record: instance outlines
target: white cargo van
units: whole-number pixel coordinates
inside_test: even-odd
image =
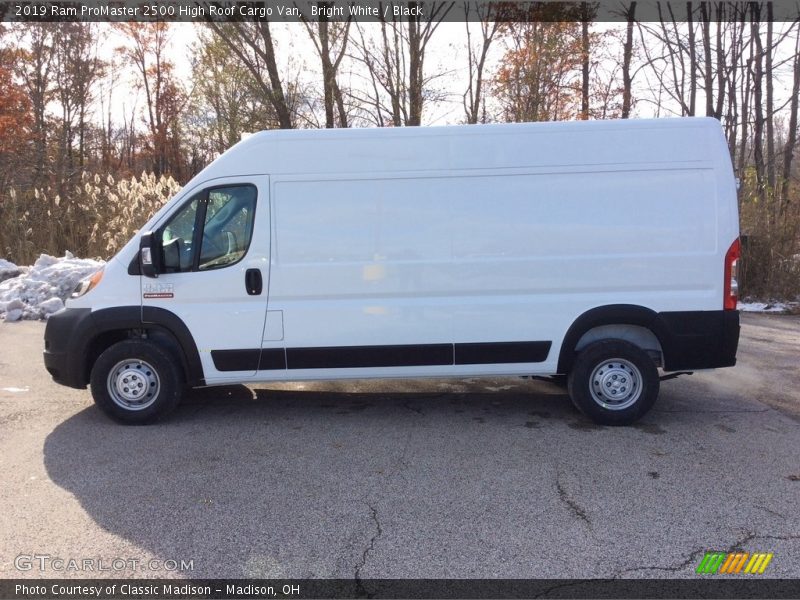
[[[89,383],[96,403],[111,416],[126,423],[148,422],[177,405],[184,386],[318,379],[532,375],[565,377],[572,401],[593,420],[607,424],[629,424],[651,409],[659,390],[659,366],[666,373],[734,366],[739,332],[735,277],[739,246],[735,181],[721,125],[711,118],[342,130],[267,131],[248,137],[213,162],[160,210],[102,270],[81,284],[63,311],[49,318],[45,334],[45,366],[57,382],[82,389]]]

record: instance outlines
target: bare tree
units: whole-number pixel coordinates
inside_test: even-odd
[[[797,30],[794,47],[792,90],[790,104],[790,112],[786,142],[783,151],[783,163],[781,183],[781,214],[785,213],[790,202],[790,181],[793,158],[797,142],[798,124],[798,104],[800,100],[800,26]]]
[[[56,35],[58,40],[54,60],[54,70],[57,87],[56,95],[61,111],[59,144],[56,159],[59,183],[62,187],[68,178],[77,174],[76,168],[83,168],[86,161],[86,152],[85,145],[87,125],[87,114],[94,96],[94,84],[103,74],[104,66],[98,55],[96,27],[93,23],[58,23]]]
[[[765,56],[765,73],[764,71],[766,98],[766,134],[767,156],[766,171],[768,191],[773,199],[776,192],[776,161],[774,127],[774,111],[773,61],[774,45],[773,2],[767,2],[767,26]]]
[[[322,68],[325,120],[327,128],[337,127],[337,117],[339,127],[348,127],[348,114],[345,108],[344,97],[337,80],[338,71],[341,63],[346,54],[352,20],[349,16],[345,23],[329,22],[326,10],[334,5],[329,2],[319,2],[320,12],[319,19],[315,27],[304,18],[303,22],[320,58]]]
[[[589,116],[589,88],[590,58],[589,27],[589,21],[587,3],[583,1],[582,6],[581,31],[581,102],[580,120],[588,120]]]
[[[697,86],[697,73],[698,69],[697,50],[695,36],[696,34],[692,2],[687,2],[687,20],[688,36],[689,72],[688,76],[689,82],[689,107],[688,116],[694,116],[696,112]],[[673,26],[675,21],[673,16]]]
[[[765,161],[763,151],[763,140],[765,121],[762,95],[763,91],[764,67],[763,69],[764,51],[760,29],[761,14],[759,5],[753,3],[750,7],[751,15],[750,28],[755,50],[754,60],[752,61],[753,103],[755,118],[753,129],[753,149],[757,187],[757,192],[762,202],[766,201],[765,174]]]
[[[695,41],[695,27],[692,2],[686,2],[686,19],[682,20],[676,16],[672,2],[666,5],[666,16],[661,2],[656,4],[659,18],[657,27],[638,22],[644,52],[652,74],[655,78],[661,90],[680,107],[680,114],[684,116],[694,116],[696,104],[697,76],[698,68]],[[660,42],[660,48],[655,47],[654,41]]]
[[[233,53],[228,44],[207,28],[200,35],[194,47],[193,73],[194,85],[191,110],[193,117],[188,126],[193,137],[192,148],[199,149],[210,158],[215,154],[223,152],[240,140],[243,133],[276,128],[278,123],[272,104],[264,97],[261,87],[250,71]]]
[[[131,22],[117,25],[127,38],[129,44],[119,49],[123,56],[134,64],[140,77],[140,82],[145,94],[145,119],[150,135],[149,143],[152,150],[152,169],[157,176],[169,172],[180,180],[183,156],[180,150],[180,116],[186,101],[186,96],[173,72],[173,65],[168,58],[169,24],[165,22],[143,23]]]
[[[481,108],[486,106],[483,91],[484,83],[484,71],[489,50],[499,27],[499,21],[490,21],[491,15],[490,5],[477,2],[473,4],[465,2],[465,12],[466,40],[468,59],[468,86],[463,96],[463,103],[467,123],[472,124],[478,123],[480,119]],[[480,37],[476,47],[473,43],[471,25],[469,18],[471,11],[479,15]]]
[[[714,103],[713,73],[712,66],[714,63],[712,52],[711,39],[711,16],[706,2],[701,2],[700,8],[701,14],[701,26],[700,28],[703,50],[704,67],[703,72],[704,90],[706,107],[705,112],[706,116],[715,116]]]
[[[434,76],[425,75],[425,61],[428,45],[436,30],[454,5],[455,1],[437,2],[424,4],[412,1],[405,5],[408,11],[407,16],[400,16],[393,12],[391,19],[380,17],[380,31],[377,41],[368,39],[364,34],[363,28],[359,26],[360,42],[357,47],[358,53],[356,57],[366,68],[370,82],[367,102],[373,109],[373,117],[378,125],[389,123],[395,126],[416,126],[421,124],[426,91]],[[383,16],[382,6],[380,12]]]
[[[277,64],[276,55],[276,48],[268,20],[253,22],[241,22],[221,23],[210,21],[209,26],[229,47],[242,63],[248,68],[277,115],[279,127],[285,129],[295,128],[295,116],[290,99],[286,92]]]
[[[631,74],[631,64],[633,52],[633,34],[634,28],[636,7],[637,3],[634,1],[629,3],[628,8],[623,12],[626,22],[626,35],[623,47],[623,60],[622,65],[623,91],[622,118],[629,118],[632,107],[632,84],[633,78]]]
[[[53,76],[53,66],[55,50],[54,36],[56,25],[52,23],[36,23],[19,30],[20,38],[19,60],[16,61],[17,71],[28,93],[33,113],[33,133],[34,155],[33,176],[34,182],[42,182],[46,175],[45,171],[47,143],[47,107],[53,96],[55,84]]]

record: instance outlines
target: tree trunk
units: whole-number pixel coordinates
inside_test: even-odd
[[[423,98],[422,93],[423,75],[423,65],[422,42],[419,19],[418,17],[410,17],[408,23],[409,57],[409,87],[408,91],[409,113],[406,125],[417,126],[421,125]],[[417,6],[417,2],[409,2],[409,8],[413,9]]]
[[[753,62],[753,102],[755,115],[753,147],[754,159],[759,197],[763,205],[766,199],[765,178],[765,162],[763,152],[763,139],[765,122],[762,97],[763,93],[763,64],[764,52],[760,34],[760,9],[758,5],[751,4],[751,34],[755,47],[755,58]]]
[[[481,117],[481,112],[483,108],[483,120],[485,120],[485,104],[483,98],[484,71],[489,48],[498,29],[498,22],[489,22],[488,19],[491,9],[487,9],[486,14],[481,16],[480,24],[482,37],[480,54],[476,57],[473,48],[469,21],[465,20],[467,39],[469,81],[467,90],[464,95],[464,106],[467,123],[476,125]],[[465,2],[465,16],[468,20],[470,13],[470,5]],[[481,5],[476,3],[475,9],[480,15]]]
[[[713,63],[711,45],[710,22],[710,15],[706,2],[701,2],[701,32],[704,56],[705,67],[704,72],[704,82],[706,105],[706,116],[716,117],[714,109],[714,99],[713,76],[712,67]],[[718,77],[722,78],[722,73],[718,72]],[[722,24],[718,24],[718,29]]]
[[[628,8],[625,14],[627,23],[626,28],[626,37],[624,42],[622,71],[623,81],[623,89],[622,118],[629,118],[632,106],[632,88],[631,65],[633,45],[633,34],[635,19],[636,1],[630,3]]]
[[[687,21],[689,38],[688,40],[690,65],[689,66],[689,83],[690,87],[689,110],[689,116],[695,116],[696,112],[697,78],[697,57],[696,52],[695,29],[693,15],[692,2],[687,2]]]
[[[722,25],[725,21],[725,6],[721,1],[717,7],[716,47],[717,75],[717,97],[715,110],[714,114],[716,118],[722,120],[722,113],[724,105],[726,88],[725,84],[726,62]],[[731,61],[731,70],[735,69],[734,57]]]
[[[589,11],[587,2],[582,2],[581,29],[581,54],[582,76],[581,99],[581,113],[580,118],[583,120],[589,120],[589,88],[590,66],[590,48],[589,25]]]
[[[752,66],[754,59],[754,42],[751,36],[747,43],[749,50],[749,55],[746,61],[742,66],[742,75],[740,85],[742,97],[741,111],[742,119],[740,150],[739,159],[737,165],[737,170],[741,177],[744,177],[744,171],[747,154],[748,134],[750,127],[750,119],[751,109],[750,105],[751,97]],[[746,26],[747,12],[743,7],[741,15],[742,36],[744,36],[744,30]]]
[[[292,113],[285,95],[275,56],[275,49],[268,21],[260,21],[256,23],[239,22],[226,24],[211,21],[207,24],[242,62],[250,73],[274,111],[280,128],[289,129],[294,127]],[[263,78],[262,61],[267,73],[267,80]],[[248,53],[248,48],[252,54]]]
[[[773,199],[776,192],[776,160],[774,130],[774,105],[773,82],[773,7],[772,2],[767,2],[767,31],[765,55],[765,73],[764,73],[766,92],[766,139],[767,149],[766,162],[767,182],[769,198]]]
[[[783,153],[783,164],[781,186],[781,215],[785,214],[790,202],[790,198],[789,194],[791,171],[795,147],[797,142],[798,124],[798,103],[800,100],[800,27],[798,27],[793,64],[793,81],[790,105],[790,114],[787,135],[787,139]]]
[[[335,83],[335,73],[333,72],[330,54],[329,27],[327,18],[324,14],[319,16],[318,31],[320,47],[320,56],[322,64],[323,86],[324,106],[326,121],[326,128],[335,128],[334,107],[334,99],[333,86]],[[325,2],[319,5],[324,8],[328,6]]]
[[[294,125],[291,113],[283,89],[282,83],[276,62],[274,45],[268,21],[261,21],[259,24],[259,30],[264,43],[261,49],[263,52],[263,57],[265,61],[270,82],[270,99],[276,112],[281,129],[293,129]]]

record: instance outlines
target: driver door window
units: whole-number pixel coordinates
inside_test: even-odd
[[[201,192],[174,214],[161,231],[162,261],[165,273],[218,269],[237,263],[243,258],[249,247],[252,236],[255,212],[256,188],[250,184],[209,189]]]
[[[234,186],[236,187],[217,188],[209,191],[198,267],[200,271],[228,266],[241,260],[249,247],[252,231],[256,191],[253,186]]]

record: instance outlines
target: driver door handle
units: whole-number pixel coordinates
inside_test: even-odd
[[[259,295],[262,293],[263,285],[261,270],[253,268],[247,270],[245,276],[245,284],[248,295]]]

